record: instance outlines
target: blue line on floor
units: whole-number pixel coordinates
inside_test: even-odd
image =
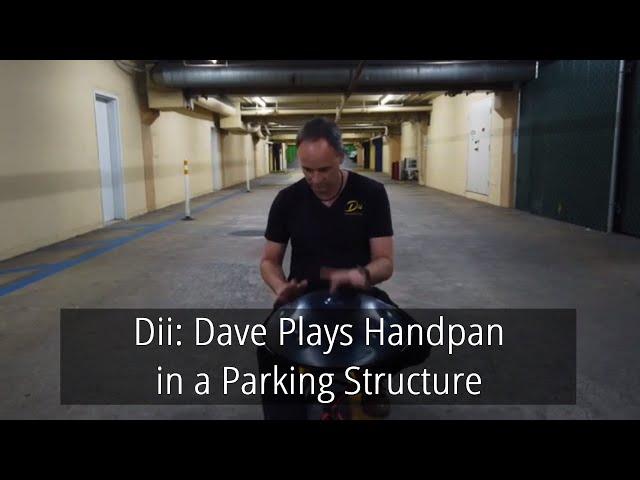
[[[135,229],[152,226],[154,224],[143,223],[145,224],[118,224],[106,227],[109,230],[122,230]]]
[[[7,274],[22,272],[24,271],[37,270],[46,266],[48,265],[44,264],[39,264],[41,265],[36,265],[20,267],[6,269],[0,270],[0,275]]]
[[[60,243],[60,244],[48,247],[43,247],[47,249],[46,251],[52,251],[67,250],[77,248],[84,248],[98,245],[107,243],[113,240],[111,237],[106,239],[100,239],[88,241],[72,243],[72,241],[68,244],[65,242]],[[122,236],[117,238],[123,238]]]
[[[35,274],[0,287],[0,297],[8,294],[44,279],[79,264],[115,249],[125,244],[171,225],[180,222],[184,215],[180,215],[159,223],[147,225],[143,230],[128,236],[114,239],[99,248],[85,253],[79,256],[53,264],[41,266]],[[225,201],[245,192],[242,189],[225,196],[217,198],[208,203],[192,209],[192,213],[197,213],[207,209],[217,204]]]

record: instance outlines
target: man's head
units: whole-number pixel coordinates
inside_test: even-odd
[[[342,143],[340,128],[333,122],[322,118],[315,118],[304,125],[297,135],[296,144],[298,148],[298,158],[307,181],[314,192],[321,197],[332,194],[341,182],[340,166],[345,155]]]

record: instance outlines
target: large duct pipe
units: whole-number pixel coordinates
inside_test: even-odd
[[[332,66],[319,66],[312,63],[301,63],[289,65],[271,65],[265,64],[229,66],[222,67],[218,66],[196,68],[174,63],[161,63],[152,69],[151,76],[154,83],[163,87],[188,89],[192,92],[201,94],[206,93],[243,94],[262,95],[276,93],[311,92],[346,92],[356,69],[356,65],[337,64]],[[354,92],[376,92],[392,90],[398,92],[426,90],[511,88],[514,83],[530,80],[535,77],[535,62],[478,61],[474,62],[411,63],[395,65],[365,65],[358,80]]]

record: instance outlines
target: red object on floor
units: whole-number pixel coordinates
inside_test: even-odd
[[[399,162],[393,162],[392,165],[392,179],[397,180],[401,179],[400,178],[399,171]]]

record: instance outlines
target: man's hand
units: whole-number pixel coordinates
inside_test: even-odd
[[[339,288],[343,286],[363,290],[369,287],[366,275],[360,269],[334,269],[325,267],[321,269],[320,274],[321,278],[330,281],[330,293],[332,294]]]
[[[276,292],[277,296],[276,300],[276,304],[283,305],[288,303],[294,300],[300,296],[308,286],[307,280],[303,280],[302,282],[297,282],[296,278],[292,280],[283,284]]]

